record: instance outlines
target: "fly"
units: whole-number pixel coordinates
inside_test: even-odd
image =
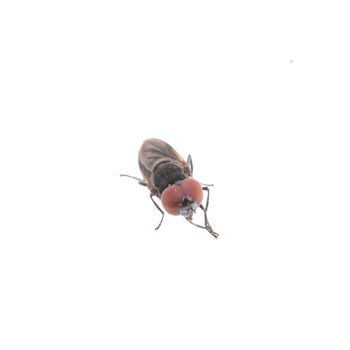
[[[148,187],[150,191],[150,197],[155,206],[162,214],[161,221],[155,229],[158,230],[162,223],[164,216],[164,212],[156,202],[153,197],[160,198],[162,205],[166,212],[172,215],[183,215],[188,222],[200,228],[205,229],[216,238],[220,235],[211,228],[208,220],[207,213],[209,202],[209,185],[203,185],[196,180],[192,178],[193,172],[193,165],[191,156],[189,155],[186,162],[169,144],[159,139],[152,138],[144,141],[139,151],[138,160],[143,179],[124,174],[119,175],[132,178],[138,181],[140,185]],[[200,225],[192,222],[193,215],[199,207],[204,213],[204,225]],[[205,208],[202,204],[203,198],[203,191],[207,192]]]

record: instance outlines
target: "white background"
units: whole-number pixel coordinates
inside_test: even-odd
[[[2,1],[0,8],[0,285],[0,349],[19,349],[175,349],[350,349],[349,222],[350,199],[349,136],[350,53],[349,48],[350,21],[346,1],[79,1]],[[136,155],[142,141],[150,136],[167,140],[181,155],[193,154],[195,178],[204,183],[213,183],[208,219],[221,236],[217,241],[203,230],[190,226],[183,218],[166,216],[160,231],[153,231],[161,216],[150,201],[148,191],[132,180],[118,177],[121,172],[140,176]]]

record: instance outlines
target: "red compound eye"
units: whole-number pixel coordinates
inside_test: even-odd
[[[186,179],[181,182],[181,187],[184,195],[188,198],[192,198],[198,205],[202,202],[203,198],[203,191],[201,186],[199,182],[193,179]]]
[[[182,202],[183,196],[183,191],[180,185],[172,185],[168,187],[162,192],[161,199],[161,201],[164,208],[169,214],[175,215],[179,215],[180,213],[180,207]]]
[[[199,205],[203,199],[203,193],[202,188],[199,182],[193,179],[186,179],[181,181],[180,185],[172,185],[166,188],[163,192],[161,196],[161,201],[164,208],[169,214],[176,215],[180,215],[180,208],[185,197],[194,201]]]

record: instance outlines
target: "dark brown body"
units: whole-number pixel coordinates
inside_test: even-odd
[[[159,139],[152,138],[144,141],[140,149],[138,158],[139,166],[145,182],[152,194],[160,198],[162,193],[168,186],[192,176],[192,170],[190,165],[167,143]]]
[[[186,162],[169,144],[159,139],[152,138],[144,141],[139,151],[139,155],[138,160],[143,179],[125,174],[120,175],[137,180],[140,185],[149,187],[150,193],[150,198],[158,210],[163,214],[159,224],[155,229],[158,230],[162,223],[164,216],[164,212],[152,197],[156,196],[160,199],[164,209],[171,215],[181,215],[190,223],[195,226],[206,230],[216,238],[219,236],[211,227],[208,220],[207,213],[209,202],[209,185],[204,185],[192,178],[193,172],[193,165],[191,156],[189,155]],[[200,225],[192,222],[192,217],[198,207],[204,212],[204,225]],[[203,195],[203,191],[207,191],[207,197],[205,207],[202,205]]]

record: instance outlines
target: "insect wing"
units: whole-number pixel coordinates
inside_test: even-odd
[[[144,141],[139,152],[139,166],[143,176],[150,190],[152,191],[151,177],[152,173],[158,164],[169,161],[180,163],[190,174],[190,170],[187,163],[185,161],[169,144],[159,139],[152,138],[154,139],[148,139]]]

